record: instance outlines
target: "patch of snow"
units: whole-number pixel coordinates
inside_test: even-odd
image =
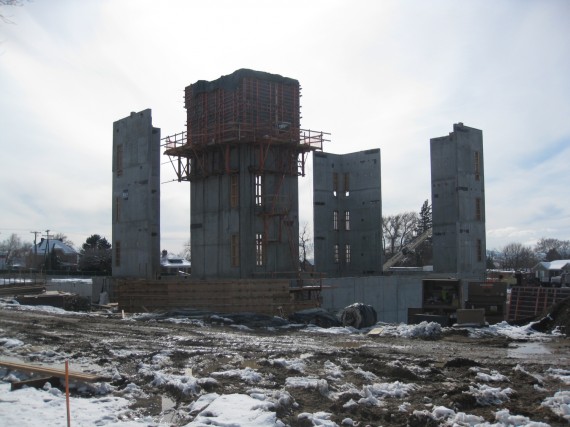
[[[518,371],[530,376],[531,377],[538,381],[538,382],[542,386],[544,379],[541,375],[531,373],[524,368],[524,367],[519,364],[517,364],[513,369],[514,371]],[[535,389],[537,387],[536,383],[535,385]]]
[[[503,409],[495,413],[495,419],[499,422],[506,426],[534,427],[550,427],[549,424],[544,423],[540,422],[535,422],[531,421],[528,417],[519,415],[511,415],[509,409]]]
[[[235,320],[217,315],[212,315],[211,314],[210,319],[212,322],[228,324],[233,324]]]
[[[317,378],[303,377],[287,377],[285,383],[285,387],[292,388],[298,388],[313,389],[317,390],[324,396],[328,396],[329,392],[328,383],[326,380]]]
[[[10,304],[4,307],[19,311],[35,311],[53,314],[64,315],[68,315],[87,316],[89,313],[83,313],[67,311],[63,309],[55,307],[42,305],[31,306],[27,305],[20,305]]]
[[[431,368],[424,368],[414,364],[410,363],[404,363],[398,360],[394,361],[387,362],[387,366],[405,369],[419,376],[425,376],[431,374]]]
[[[214,383],[217,383],[215,379],[209,378],[198,379],[192,376],[186,375],[177,375],[167,374],[156,370],[149,365],[141,364],[138,371],[140,375],[152,378],[151,385],[158,387],[172,387],[187,395],[195,395],[199,394],[202,385]]]
[[[485,328],[464,328],[469,330],[469,336],[475,338],[489,336],[502,336],[516,340],[526,339],[543,340],[547,340],[552,338],[552,335],[536,331],[532,327],[536,322],[521,326],[513,326],[504,321]]]
[[[310,324],[303,330],[304,332],[319,333],[335,335],[340,335],[359,334],[363,332],[353,327],[348,326],[344,327],[335,327],[325,328],[321,327],[311,324]]]
[[[324,369],[327,376],[327,379],[332,380],[336,380],[340,379],[344,377],[344,374],[339,366],[330,361],[325,361],[324,364]]]
[[[476,377],[476,379],[481,381],[488,382],[509,382],[510,380],[505,376],[496,371],[491,371],[491,373],[489,374],[482,372],[477,372]]]
[[[289,370],[295,371],[300,373],[304,373],[306,368],[305,362],[300,358],[290,360],[282,358],[275,358],[277,359],[272,359],[268,361],[272,366],[280,366],[285,368]]]
[[[343,405],[344,410],[345,409],[350,409],[348,410],[355,409],[358,405],[358,403],[352,399],[351,399]]]
[[[379,379],[378,376],[371,372],[367,371],[365,371],[359,367],[354,370],[355,373],[363,377],[365,380],[370,381],[375,381]]]
[[[242,369],[237,369],[229,370],[218,372],[212,372],[210,375],[214,377],[236,377],[241,379],[249,384],[257,383],[262,381],[263,377],[260,373],[253,369],[248,367]]]
[[[510,388],[501,389],[500,387],[492,387],[482,384],[475,384],[475,386],[469,386],[469,391],[463,393],[468,393],[475,397],[478,404],[483,406],[492,405],[498,405],[504,402],[509,400],[509,395],[515,392]]]
[[[357,403],[372,406],[378,406],[382,404],[381,400],[387,397],[400,398],[408,396],[408,393],[418,388],[414,383],[404,383],[397,381],[390,383],[375,383],[371,385],[364,385],[361,393],[363,397]]]
[[[34,427],[40,425],[44,427],[59,427],[65,424],[66,404],[65,394],[56,388],[46,387],[46,389],[24,388],[10,392],[10,384],[3,382],[0,386],[0,409],[2,424],[7,426]],[[108,396],[95,398],[84,398],[70,396],[70,416],[72,425],[87,426],[114,426],[118,427],[165,426],[168,424],[156,424],[149,418],[138,418],[135,413],[128,408],[130,402],[122,397],[112,397]]]
[[[194,403],[190,404],[188,409],[190,414],[197,414],[203,410],[211,403],[220,396],[218,393],[210,393],[200,396]]]
[[[23,342],[17,339],[13,338],[7,338],[3,337],[1,338],[0,339],[0,346],[1,346],[7,349],[12,349],[14,348],[23,346],[24,344]]]
[[[318,412],[313,414],[309,413],[300,413],[297,418],[300,420],[304,420],[312,422],[312,426],[336,427],[340,427],[336,423],[330,420],[332,414],[325,412]]]
[[[422,411],[414,411],[414,415],[420,415],[438,421],[440,426],[465,426],[488,427],[549,427],[549,425],[541,422],[533,422],[528,417],[515,415],[511,415],[508,409],[504,409],[496,412],[495,417],[496,423],[487,423],[482,417],[461,412],[457,412],[444,406],[438,406],[433,408],[430,412],[426,410]]]
[[[549,397],[544,400],[540,405],[544,407],[549,407],[555,414],[565,419],[570,423],[570,391],[558,391],[553,397]]]
[[[168,318],[163,320],[165,322],[173,323],[178,324],[188,324],[193,326],[204,327],[205,325],[204,321],[200,319],[184,318]]]
[[[239,394],[233,394],[217,396],[214,392],[200,402],[199,406],[202,408],[193,421],[185,425],[186,427],[209,426],[227,426],[254,427],[271,426],[284,427],[283,423],[277,419],[276,413],[271,411],[272,405],[266,402],[262,402],[247,395]]]
[[[381,324],[370,331],[370,335],[379,336],[393,336],[407,338],[432,338],[440,336],[442,333],[442,328],[439,323],[424,321],[418,324]]]
[[[546,371],[549,376],[550,376],[558,379],[567,385],[570,385],[570,370],[551,368],[550,368]]]
[[[53,278],[48,281],[51,283],[71,283],[92,284],[92,278]]]
[[[241,331],[253,331],[253,329],[245,325],[241,325],[231,324],[232,325],[228,325],[231,327]]]

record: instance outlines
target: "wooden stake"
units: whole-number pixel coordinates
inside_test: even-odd
[[[67,359],[65,362],[65,377],[66,397],[67,417],[67,427],[71,427],[70,418],[70,413],[69,392],[69,364]]]

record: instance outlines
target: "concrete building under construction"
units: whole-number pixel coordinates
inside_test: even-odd
[[[133,112],[129,116],[115,122],[113,126],[112,209],[112,244],[113,248],[112,263],[113,277],[138,277],[148,279],[156,279],[160,273],[160,236],[160,129],[153,127],[152,122],[151,110],[148,109],[137,113]]]
[[[382,274],[382,230],[381,221],[382,215],[380,149],[373,149],[365,151],[340,155],[315,151],[313,158],[314,249],[316,269],[330,277],[367,276]]]
[[[426,234],[433,242],[434,268],[411,271],[383,270],[382,249],[382,214],[380,148],[345,154],[322,152],[328,134],[301,129],[299,81],[274,74],[242,69],[212,81],[199,80],[185,88],[187,130],[161,139],[160,130],[152,125],[151,110],[140,111],[114,123],[113,132],[113,273],[120,307],[128,311],[189,307],[223,312],[244,311],[281,315],[319,304],[332,312],[358,301],[373,305],[382,321],[401,322],[420,315],[440,315],[447,319],[459,309],[484,303],[469,298],[468,289],[485,283],[485,212],[482,131],[457,123],[449,136],[431,139],[433,231]],[[161,148],[173,164],[179,182],[190,182],[191,202],[190,217],[192,260],[192,276],[160,276],[160,152]],[[313,152],[314,243],[316,272],[302,272],[299,267],[299,177],[305,175],[307,158]]]
[[[486,268],[485,196],[483,154],[483,139],[481,130],[458,124],[453,125],[453,131],[447,136],[430,139],[433,231],[432,241],[433,245],[433,266],[436,273],[459,273],[461,276],[485,280]]]
[[[213,81],[198,81],[185,89],[185,105],[187,113],[187,131],[164,139],[166,153],[174,160],[179,181],[191,181],[191,226],[192,272],[194,277],[204,279],[209,278],[294,277],[298,271],[298,177],[305,175],[305,163],[308,153],[322,149],[323,133],[300,130],[300,86],[297,80],[263,72],[242,69]]]

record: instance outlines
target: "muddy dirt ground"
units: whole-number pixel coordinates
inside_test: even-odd
[[[334,334],[309,332],[299,329],[258,328],[244,329],[194,320],[169,321],[165,319],[123,319],[117,314],[64,315],[33,311],[20,311],[0,306],[0,336],[15,338],[27,344],[8,353],[0,346],[0,356],[4,359],[46,363],[46,358],[56,365],[68,358],[72,369],[88,372],[119,373],[110,383],[119,390],[134,382],[146,393],[132,404],[133,413],[152,416],[173,426],[183,425],[193,420],[187,406],[199,397],[168,386],[154,386],[140,370],[141,364],[151,365],[156,354],[168,354],[169,365],[162,370],[175,375],[191,374],[195,378],[209,378],[211,373],[249,367],[262,374],[264,380],[255,385],[234,377],[217,376],[214,382],[202,381],[200,392],[247,393],[260,388],[265,394],[287,389],[292,399],[277,406],[277,417],[287,425],[304,426],[313,424],[297,416],[302,413],[330,412],[331,420],[340,425],[345,418],[360,422],[359,426],[415,426],[438,425],[436,421],[418,411],[429,411],[438,406],[483,417],[487,422],[495,422],[495,413],[501,409],[555,426],[568,426],[568,422],[540,403],[557,391],[569,389],[559,378],[549,375],[549,368],[570,370],[570,340],[562,336],[540,342],[495,336],[471,339],[465,330],[450,330],[435,339],[366,336],[362,334]],[[384,397],[380,405],[352,404],[363,397],[357,391],[374,382],[391,383],[396,381],[414,385],[406,397]],[[513,391],[501,402],[482,403],[469,390],[480,382],[476,372],[505,376],[487,385]],[[326,381],[326,389],[294,387],[285,383],[289,377],[309,377]],[[304,368],[283,364],[283,360],[302,360]]]

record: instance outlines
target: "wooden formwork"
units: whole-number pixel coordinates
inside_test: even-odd
[[[532,287],[522,287],[516,286],[511,289],[511,294],[509,308],[509,314],[508,319],[512,321],[517,320],[530,318],[540,314],[548,310],[554,304],[566,298],[570,297],[570,288],[554,288]]]
[[[249,312],[263,314],[284,316],[298,310],[317,306],[317,300],[302,300],[295,298],[291,292],[289,280],[266,280],[260,279],[224,281],[189,281],[185,279],[177,280],[173,278],[165,280],[117,279],[118,306],[120,310],[128,312],[161,311],[180,308],[204,310],[215,312],[228,313]]]

